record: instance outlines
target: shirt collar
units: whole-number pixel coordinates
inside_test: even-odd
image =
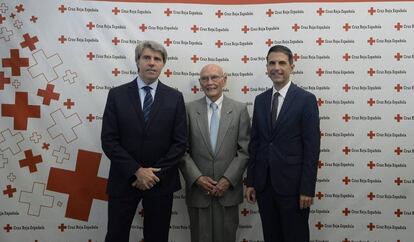
[[[152,88],[152,90],[156,90],[157,86],[159,81],[157,80],[152,83],[149,85],[145,84],[145,83],[138,75],[137,78],[137,84],[139,89],[140,89],[145,86],[148,86]]]
[[[218,106],[220,108],[224,98],[224,97],[223,93],[220,98],[218,98],[215,102]],[[212,102],[206,95],[205,99],[206,97],[206,101],[209,108],[210,106],[210,105]]]
[[[291,84],[291,83],[290,79],[289,81],[283,88],[278,91],[273,87],[272,90],[273,88],[272,96],[277,92],[279,92],[280,96],[282,96],[284,98],[286,97],[288,90]]]

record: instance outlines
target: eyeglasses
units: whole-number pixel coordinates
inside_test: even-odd
[[[199,81],[200,80],[202,82],[206,82],[210,80],[214,82],[218,81],[222,78],[224,77],[222,76],[214,75],[212,76],[204,76],[200,77]]]

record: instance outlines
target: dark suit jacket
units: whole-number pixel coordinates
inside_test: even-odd
[[[276,193],[285,196],[293,196],[301,194],[314,197],[320,146],[319,114],[316,99],[314,95],[298,87],[292,83],[289,88],[278,116],[275,129],[271,130],[271,116],[272,88],[259,95],[255,99],[251,134],[251,138],[249,146],[250,158],[248,166],[247,185],[255,188],[257,192],[262,191],[266,184],[267,174],[270,174],[272,185]]]
[[[112,89],[109,92],[103,118],[101,138],[103,150],[111,161],[107,191],[109,195],[116,196],[139,192],[150,195],[163,195],[177,191],[181,188],[177,164],[179,160],[185,152],[187,141],[186,112],[182,93],[159,82],[147,124],[145,124],[136,80]],[[136,178],[133,174],[141,167],[147,167],[162,168],[157,174],[161,181],[151,189],[144,192],[130,185]]]

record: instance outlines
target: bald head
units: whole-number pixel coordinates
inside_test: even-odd
[[[223,70],[219,65],[213,64],[208,64],[201,69],[200,73],[200,77],[199,81],[202,88],[206,96],[213,102],[214,102],[219,98],[222,96],[223,89],[226,83],[227,78]]]

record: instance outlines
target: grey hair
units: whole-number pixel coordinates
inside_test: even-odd
[[[166,63],[167,57],[167,52],[163,45],[157,42],[148,40],[145,40],[138,44],[135,49],[135,61],[137,62],[140,57],[141,56],[144,49],[147,48],[157,52],[160,52],[162,56],[164,64]]]

